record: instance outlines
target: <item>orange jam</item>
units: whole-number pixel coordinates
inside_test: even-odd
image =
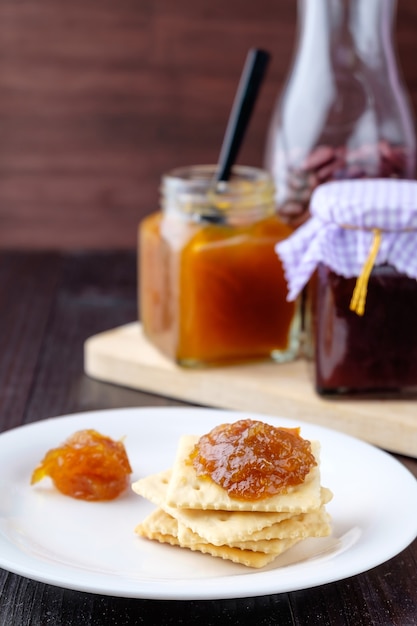
[[[111,500],[120,495],[129,485],[129,476],[132,471],[123,443],[102,435],[94,430],[90,429],[77,432],[67,439],[61,447],[49,450],[40,464],[33,472],[30,484],[35,484],[47,476],[51,478],[57,489],[65,495],[78,499],[94,501]]]
[[[311,450],[311,443],[300,436],[299,429],[278,428],[262,422],[246,419],[230,424],[222,424],[200,438],[191,455],[191,461],[198,476],[208,477],[227,491],[230,496],[244,500],[260,500],[278,494],[287,492],[289,488],[302,484],[307,475],[317,463]]]
[[[223,204],[217,198],[219,219],[212,215],[206,216],[200,206],[193,211],[193,206],[179,210],[167,210],[151,214],[140,224],[139,267],[140,316],[145,336],[168,357],[185,366],[212,364],[258,359],[290,360],[296,355],[298,344],[298,305],[287,301],[287,285],[282,266],[274,248],[277,243],[290,235],[291,231],[274,213],[274,206],[259,193],[251,206],[246,196],[247,188],[243,187]]]

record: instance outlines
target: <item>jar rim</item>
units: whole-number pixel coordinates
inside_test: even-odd
[[[213,181],[218,167],[216,164],[196,164],[198,165],[183,166],[172,169],[163,175],[163,180],[168,182],[172,180],[191,183],[194,181],[203,183]],[[251,182],[261,182],[272,183],[272,177],[270,173],[264,169],[258,167],[242,165],[234,165],[231,171],[231,178],[227,181],[222,181],[222,185],[227,186],[233,186],[236,181],[245,180]]]
[[[253,220],[260,215],[272,214],[275,209],[275,186],[272,177],[266,170],[249,166],[233,166],[230,180],[217,182],[215,176],[217,169],[217,165],[194,165],[173,169],[162,177],[162,203],[165,210],[179,212],[185,215],[197,215],[222,222],[229,221],[239,215],[239,219]]]

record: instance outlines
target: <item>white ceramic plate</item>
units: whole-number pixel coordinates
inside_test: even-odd
[[[409,544],[417,534],[417,482],[408,470],[389,455],[363,442],[325,428],[281,418],[257,417],[274,425],[301,426],[304,438],[320,440],[322,447],[322,484],[334,491],[334,499],[327,507],[333,518],[334,538],[303,541],[263,570],[254,570],[209,556],[141,539],[135,535],[134,528],[154,507],[130,491],[115,501],[104,503],[83,502],[61,495],[47,479],[31,487],[29,483],[32,471],[49,448],[55,447],[77,430],[91,427],[116,439],[126,436],[125,445],[134,471],[132,480],[171,467],[180,434],[203,434],[218,424],[255,415],[209,409],[189,408],[136,408],[85,413],[49,419],[0,434],[0,567],[36,580],[72,589],[117,596],[156,599],[208,599],[257,596],[307,588],[342,579],[367,570],[393,557]]]

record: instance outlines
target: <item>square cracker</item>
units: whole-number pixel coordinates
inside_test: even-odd
[[[194,526],[202,520],[226,530],[228,536],[232,535],[249,534],[264,527],[288,518],[293,514],[286,512],[282,513],[276,512],[229,511],[194,509],[181,509],[167,505],[166,498],[168,486],[171,476],[171,470],[166,470],[159,473],[147,476],[133,483],[132,487],[133,491],[164,510],[170,515],[194,530]]]
[[[192,509],[210,509],[232,511],[282,512],[299,513],[320,507],[321,502],[321,496],[319,462],[319,446],[318,442],[312,442],[312,450],[318,464],[313,468],[302,484],[290,489],[285,493],[254,501],[241,500],[236,498],[231,498],[225,490],[210,479],[198,476],[188,459],[198,438],[189,434],[180,438],[175,461],[172,470],[171,477],[167,486],[166,505],[173,507]]]
[[[137,494],[147,499],[154,504],[158,506],[165,502],[167,489],[171,476],[171,470],[169,469],[154,474],[148,475],[132,483],[131,486],[132,490]]]
[[[197,551],[247,566],[247,567],[260,568],[271,562],[280,554],[287,550],[298,542],[298,539],[293,539],[281,540],[280,549],[270,553],[258,552],[248,549],[243,549],[232,547],[225,545],[218,546],[208,543],[187,543],[179,539],[178,534],[178,522],[161,509],[157,509],[146,518],[142,523],[137,526],[135,530],[138,535],[145,538],[192,550]]]
[[[178,539],[188,545],[195,543],[211,543],[215,545],[225,544],[234,547],[269,553],[282,552],[282,540],[295,539],[299,540],[311,537],[323,537],[331,534],[330,517],[323,508],[308,513],[297,515],[281,522],[255,532],[239,539],[229,537],[225,538],[215,535],[210,528],[201,523],[199,533],[192,531],[182,523],[178,521]]]
[[[150,475],[133,483],[132,488],[137,494],[142,496],[164,510],[182,524],[211,543],[216,545],[247,540],[255,533],[260,530],[270,528],[268,539],[278,537],[276,533],[282,532],[286,527],[278,528],[277,524],[293,516],[288,512],[283,513],[247,511],[224,511],[196,509],[182,509],[166,505],[166,494],[172,471],[168,470],[156,474]],[[321,497],[320,506],[325,505],[332,497],[330,490],[321,487]]]

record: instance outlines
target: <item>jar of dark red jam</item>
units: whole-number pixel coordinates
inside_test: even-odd
[[[229,182],[215,183],[216,166],[193,166],[173,170],[162,178],[162,209],[143,219],[139,229],[139,276],[140,316],[145,337],[171,360],[188,367],[223,364],[260,359],[287,361],[298,355],[299,337],[299,307],[297,301],[286,301],[288,290],[281,263],[274,250],[276,244],[290,235],[291,231],[275,214],[274,187],[271,177],[264,170],[239,166],[234,168]]]
[[[277,246],[277,251],[284,265],[289,285],[289,299],[294,298],[306,284],[311,307],[306,317],[310,322],[308,329],[314,356],[316,389],[320,394],[402,395],[417,394],[417,181],[378,180],[332,182],[319,187],[312,196],[311,209],[312,217],[286,241]]]

